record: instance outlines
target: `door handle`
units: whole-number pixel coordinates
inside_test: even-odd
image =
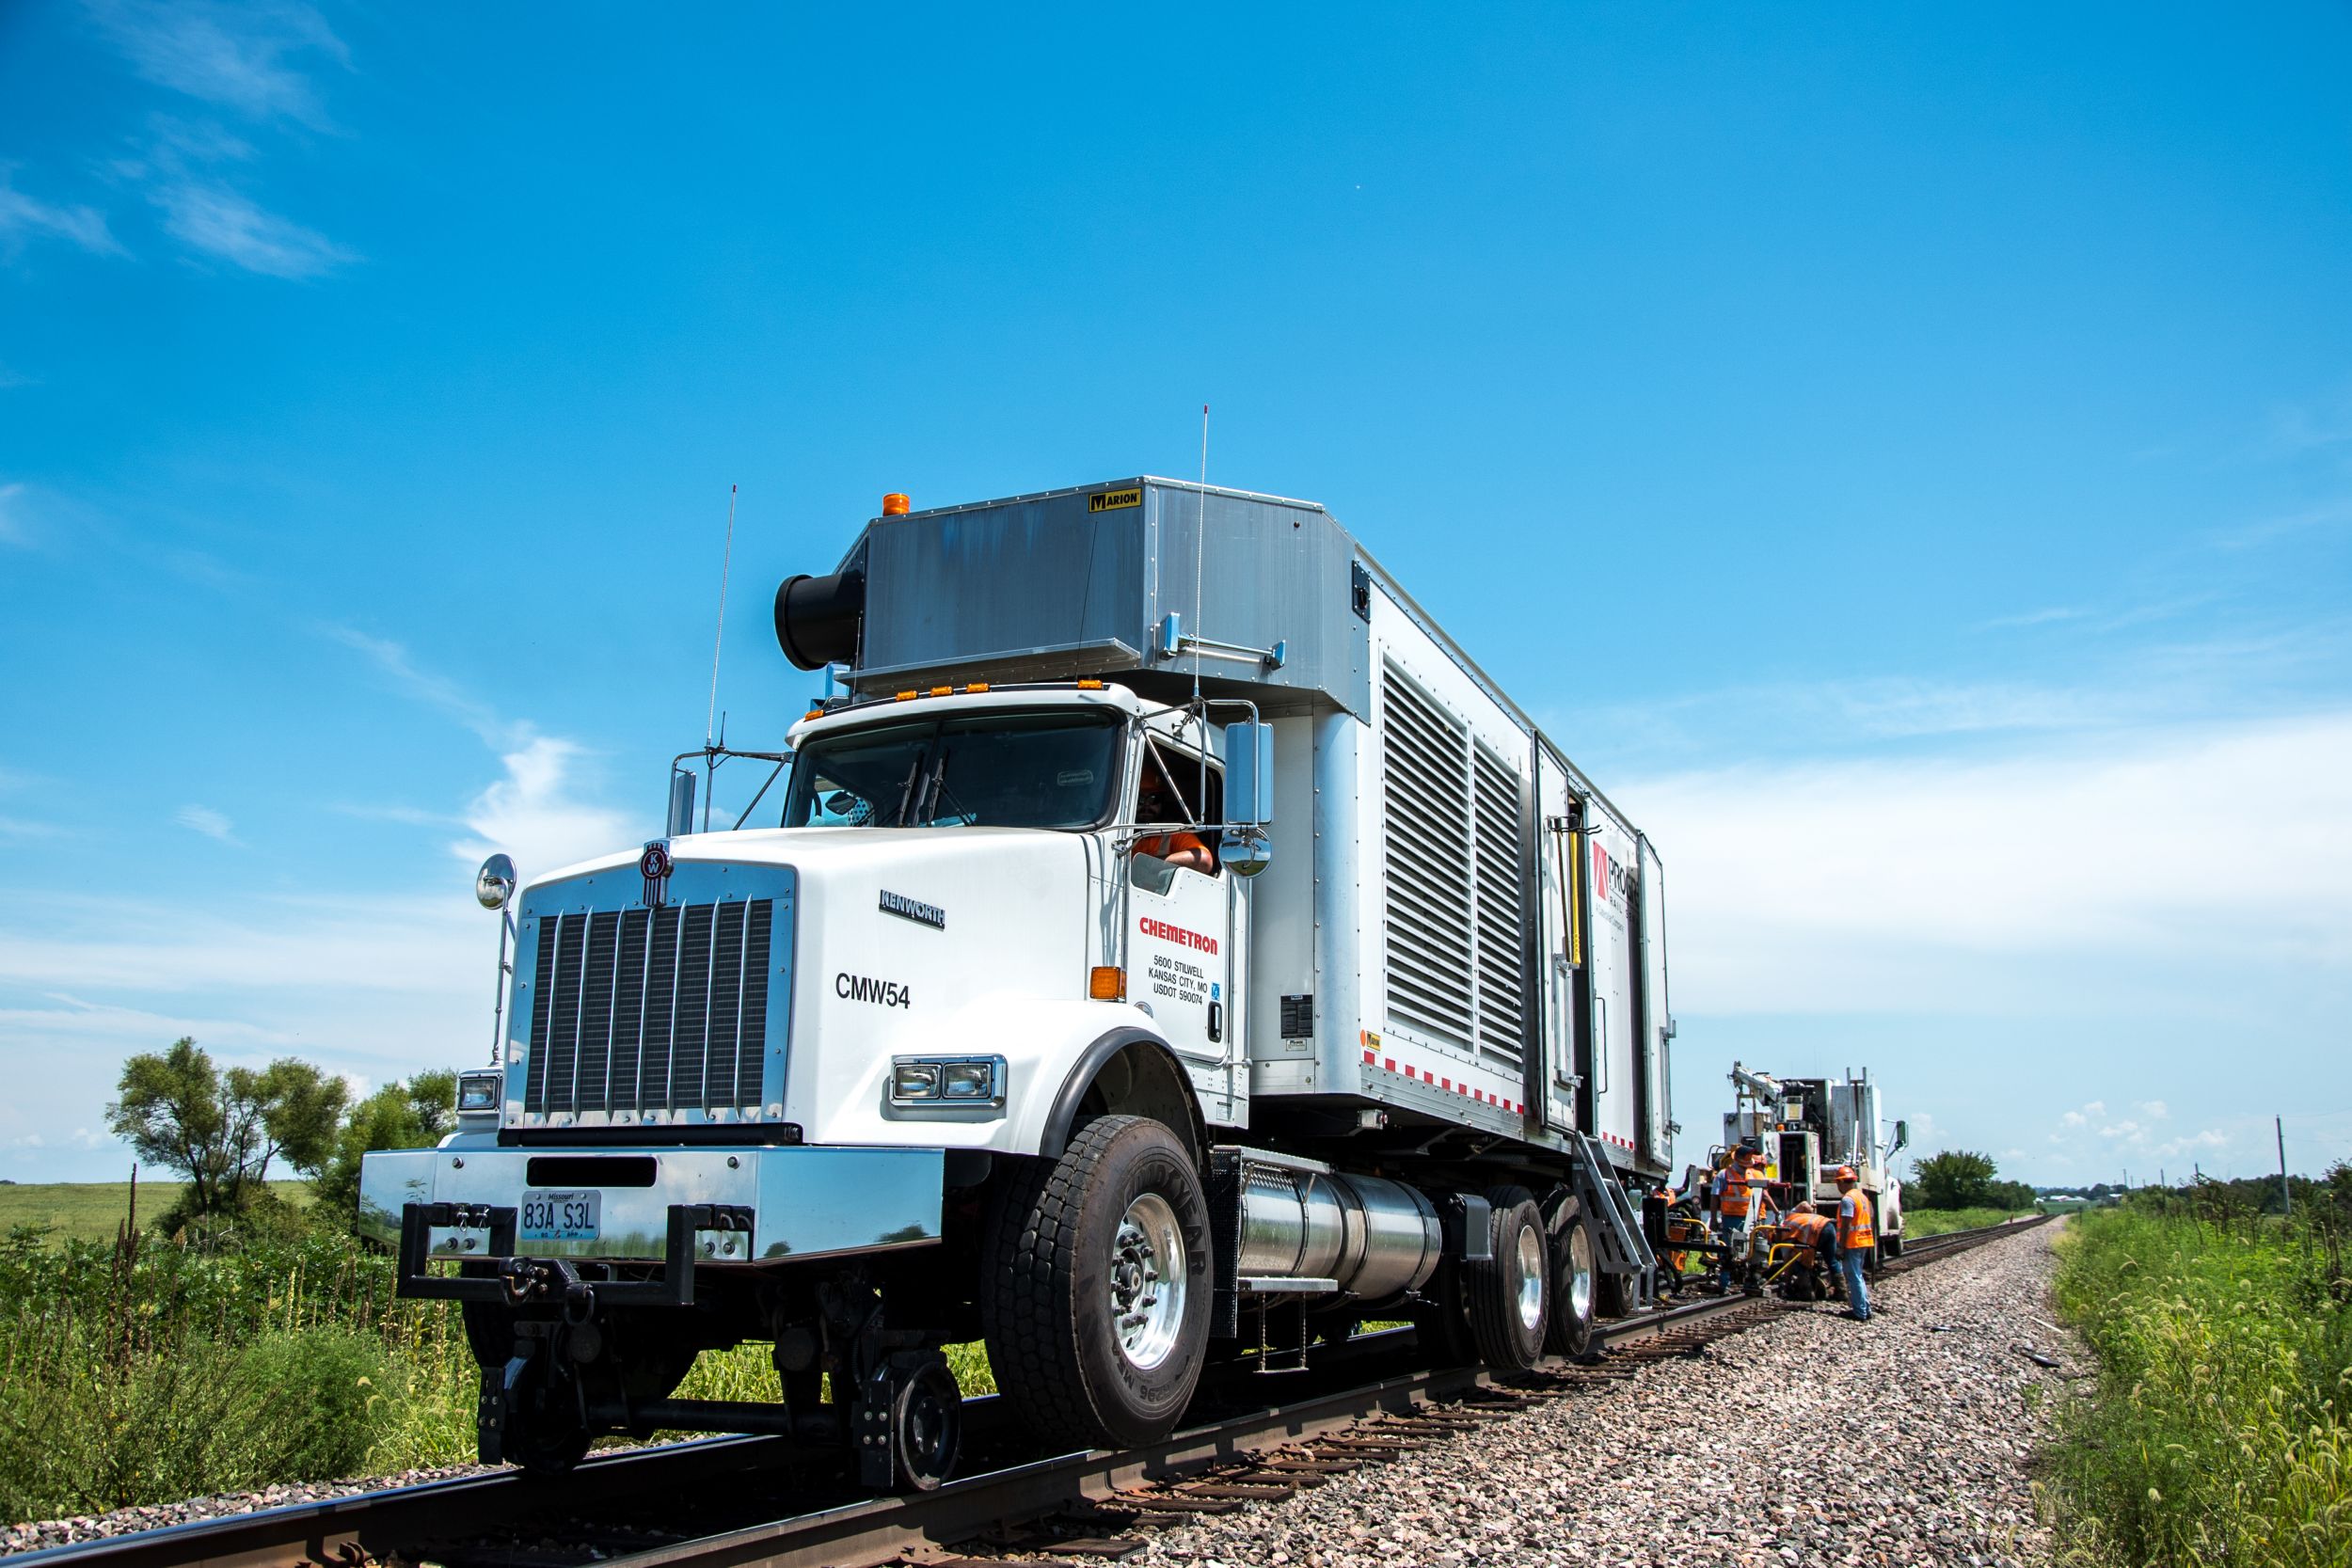
[[[1208,1005],[1206,1032],[1208,1040],[1213,1043],[1220,1043],[1222,1037],[1222,1006],[1219,1002],[1212,1001]]]

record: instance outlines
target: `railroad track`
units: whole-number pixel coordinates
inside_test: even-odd
[[[927,1495],[862,1497],[834,1455],[767,1437],[719,1438],[597,1455],[559,1480],[502,1471],[205,1520],[19,1555],[23,1568],[350,1568],[372,1562],[484,1568],[802,1568],[876,1563],[924,1553],[940,1568],[981,1568],[998,1559],[939,1554],[953,1544],[979,1543],[990,1552],[1053,1553],[1026,1566],[1120,1557],[1143,1544],[1133,1531],[1271,1500],[1536,1405],[1625,1381],[1648,1363],[1685,1355],[1792,1308],[1772,1298],[1709,1297],[1602,1326],[1603,1355],[1510,1377],[1473,1369],[1409,1369],[1411,1330],[1363,1335],[1331,1348],[1308,1373],[1253,1374],[1228,1369],[1199,1402],[1219,1413],[1150,1448],[1027,1459],[993,1398],[967,1403],[967,1454],[988,1467]],[[1902,1273],[2044,1222],[2037,1219],[1918,1240],[1883,1272]],[[1290,1396],[1263,1403],[1268,1386]]]

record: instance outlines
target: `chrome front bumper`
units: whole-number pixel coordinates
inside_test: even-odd
[[[358,1223],[360,1233],[393,1246],[403,1243],[403,1220],[414,1207],[422,1234],[410,1242],[433,1259],[483,1259],[505,1256],[649,1262],[670,1262],[681,1226],[698,1265],[794,1260],[932,1243],[940,1239],[946,1155],[939,1149],[816,1148],[617,1148],[588,1150],[446,1147],[370,1153],[363,1160]],[[514,1217],[526,1192],[595,1190],[600,1196],[600,1225],[595,1241],[516,1239]]]

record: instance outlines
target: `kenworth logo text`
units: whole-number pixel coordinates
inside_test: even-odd
[[[1152,918],[1146,917],[1139,920],[1138,926],[1143,934],[1181,946],[1204,952],[1213,956],[1218,953],[1218,943],[1216,938]]]
[[[844,999],[911,1009],[911,990],[904,984],[844,973],[836,974],[834,987],[836,996]]]
[[[946,922],[945,911],[940,908],[885,889],[880,892],[880,911],[944,929]]]

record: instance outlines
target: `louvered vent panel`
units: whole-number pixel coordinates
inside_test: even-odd
[[[539,922],[523,1106],[527,1114],[735,1109],[758,1105],[765,1044],[772,924],[771,900],[550,914]]]
[[[1471,747],[1475,809],[1476,1022],[1479,1047],[1516,1064],[1520,1060],[1524,1038],[1526,999],[1522,963],[1523,899],[1519,788],[1517,774],[1480,746]]]
[[[1391,667],[1383,672],[1381,735],[1385,830],[1384,950],[1390,1019],[1466,1046],[1473,1034],[1470,802],[1466,763],[1467,731]]]

